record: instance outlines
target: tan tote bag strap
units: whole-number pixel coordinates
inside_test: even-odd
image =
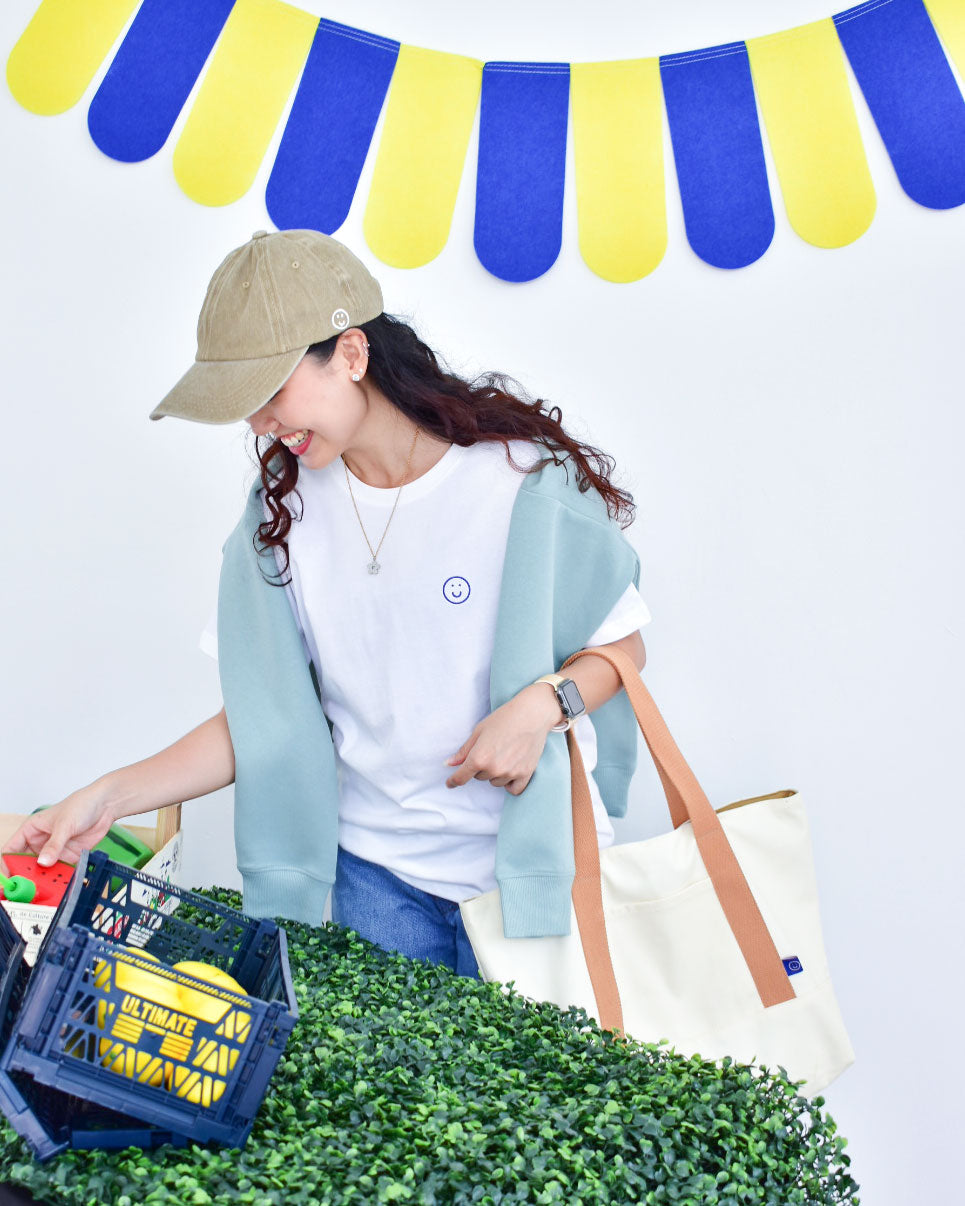
[[[609,949],[602,898],[602,882],[597,832],[583,759],[571,729],[566,734],[571,760],[571,784],[575,859],[576,863],[572,897],[586,964],[597,1005],[599,1023],[605,1029],[624,1032],[622,1006]]]
[[[610,663],[620,677],[665,789],[672,817],[677,802],[691,824],[704,866],[765,1008],[792,999],[795,995],[778,952],[717,815],[680,752],[630,656],[621,649],[602,647],[579,650],[565,661],[563,669],[581,656],[599,656]],[[622,1030],[622,1013],[605,930],[598,842],[586,774],[572,728],[565,733],[570,755],[575,858],[576,868],[573,897],[584,952],[604,1028]]]

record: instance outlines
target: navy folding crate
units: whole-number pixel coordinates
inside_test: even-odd
[[[135,1144],[145,1147],[166,1141],[184,1147],[189,1140],[170,1132],[166,1137],[159,1129],[137,1123],[101,1106],[33,1082],[28,1075],[0,1071],[0,1109],[41,1159],[46,1159],[69,1146],[94,1146],[103,1132],[114,1147]],[[26,946],[4,909],[0,908],[0,1054],[4,1051],[11,1036],[14,1021],[23,1003],[31,971],[23,955]],[[97,1132],[90,1135],[92,1142],[79,1142],[87,1132]],[[109,1127],[106,1132],[97,1131],[101,1123]]]
[[[15,1019],[22,1004],[31,970],[23,958],[26,945],[4,909],[0,907],[0,992],[0,1052],[5,1047]]]
[[[96,850],[81,861],[41,946],[25,990],[22,967],[11,977],[12,954],[4,974],[0,1004],[20,991],[20,1009],[7,1009],[4,1023],[9,1033],[0,1055],[0,1108],[41,1160],[70,1147],[114,1147],[214,1141],[239,1148],[245,1144],[272,1074],[298,1016],[283,929],[117,863]],[[181,961],[200,961],[225,971],[245,989],[245,996],[170,966]]]

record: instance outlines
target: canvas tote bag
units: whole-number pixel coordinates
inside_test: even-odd
[[[603,656],[619,673],[663,785],[673,825],[671,832],[643,841],[599,849],[586,774],[572,728],[566,734],[570,758],[576,872],[572,893],[571,933],[567,936],[505,939],[498,889],[462,902],[461,913],[484,980],[515,983],[515,990],[532,999],[582,1007],[603,1027],[649,1043],[668,1039],[679,1053],[784,1068],[808,1096],[816,1094],[853,1062],[854,1056],[834,994],[823,945],[809,835],[803,804],[796,790],[779,791],[713,809],[670,734],[632,659],[622,649],[581,649],[565,662],[566,667],[582,656]]]

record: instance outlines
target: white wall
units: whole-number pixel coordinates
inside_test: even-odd
[[[867,1206],[950,1201],[940,1157],[958,1147],[958,931],[961,791],[957,753],[962,731],[961,283],[965,266],[965,211],[929,212],[904,197],[861,99],[858,110],[879,201],[872,230],[850,248],[824,252],[801,242],[777,202],[775,243],[760,262],[736,273],[710,269],[687,249],[668,147],[670,251],[651,278],[620,287],[593,276],[578,255],[570,162],[562,257],[539,281],[513,286],[488,275],[472,252],[476,136],[471,143],[450,240],[438,259],[417,271],[394,270],[374,260],[360,233],[374,150],[342,237],[379,275],[389,312],[405,314],[459,372],[503,369],[563,408],[565,424],[613,454],[640,510],[629,534],[643,558],[642,590],[651,609],[646,680],[714,804],[790,786],[805,792],[811,817],[829,956],[859,1061],[826,1095],[849,1145]],[[268,220],[262,199],[271,156],[250,195],[227,209],[205,209],[181,195],[172,177],[171,142],[149,163],[123,166],[99,154],[86,133],[86,107],[56,117],[33,117],[0,91],[4,161],[3,352],[6,414],[2,757],[4,809],[28,811],[171,741],[221,706],[216,668],[196,647],[216,591],[221,544],[236,518],[251,474],[241,429],[147,420],[147,413],[193,359],[196,313],[215,264]],[[401,40],[487,59],[594,60],[677,51],[764,33],[831,14],[829,0],[678,0],[660,5],[596,0],[590,27],[585,4],[489,2],[484,24],[474,8],[433,0],[401,8],[384,0],[302,3],[317,13]],[[240,884],[233,860],[230,791],[185,806],[185,884]],[[645,747],[621,841],[658,831],[667,821]],[[0,8],[0,45],[7,54],[36,6],[17,0]]]

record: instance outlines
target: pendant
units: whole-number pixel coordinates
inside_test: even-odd
[[[373,561],[367,565],[368,570],[370,574],[378,574],[380,570],[380,565],[377,561],[373,559]]]

